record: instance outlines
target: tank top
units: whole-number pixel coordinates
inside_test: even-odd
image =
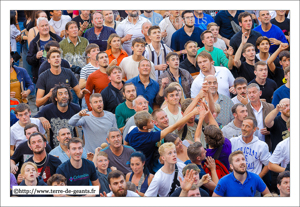
[[[147,175],[144,180],[144,182],[141,187],[140,191],[141,193],[145,193],[148,188],[148,175]],[[134,173],[132,172],[130,175],[129,181],[131,181]],[[137,185],[136,187],[138,187]]]

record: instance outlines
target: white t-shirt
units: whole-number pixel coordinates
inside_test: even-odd
[[[236,95],[235,97],[231,99],[234,104],[241,103],[238,99]],[[248,100],[248,104],[250,102],[249,98]]]
[[[214,66],[215,70],[215,75],[217,79],[218,83],[218,93],[222,94],[230,98],[230,94],[229,89],[234,84],[234,80],[235,80],[230,70],[225,67],[219,66]],[[200,91],[202,87],[203,82],[205,77],[202,72],[201,69],[199,74],[193,82],[191,88],[191,98],[195,98]]]
[[[226,48],[227,49],[226,45],[224,41],[225,40],[223,40],[219,38],[217,38],[217,42],[214,43],[213,46],[214,47],[221,49],[223,52]]]
[[[275,149],[270,159],[268,160],[272,163],[277,164],[281,164],[281,167],[286,168],[288,163],[290,162],[290,137],[287,138],[279,143],[278,144]]]
[[[50,19],[49,24],[50,25],[54,28],[55,32],[59,37],[60,35],[62,30],[65,30],[65,26],[68,22],[72,20],[70,16],[68,15],[62,15],[60,20],[58,21],[54,21],[53,18]]]
[[[235,137],[230,139],[230,140],[232,147],[232,152],[239,150],[240,150],[244,153],[246,161],[247,166],[247,170],[254,173],[258,175],[262,170],[262,164],[267,165],[268,165],[271,154],[270,154],[268,146],[264,141],[259,140],[257,136],[253,136],[253,140],[249,143],[246,144],[243,140],[241,134],[239,137]]]
[[[127,190],[127,194],[126,197],[140,197],[137,193],[133,192],[134,191]],[[107,194],[108,197],[112,197],[113,192],[112,191]]]
[[[181,108],[179,106],[178,108],[179,110],[177,115],[172,114],[169,110],[168,107],[168,106],[162,109],[166,112],[166,113],[168,117],[169,121],[169,126],[170,126],[176,123],[177,121],[183,117],[183,116],[181,112]]]
[[[155,197],[158,195],[161,197],[166,197],[171,189],[171,186],[173,182],[175,171],[171,174],[168,174],[164,173],[160,168],[155,174],[153,179],[145,194],[146,197]],[[180,178],[183,179],[182,170],[184,168],[185,164],[180,162],[177,162],[178,172],[178,177],[182,177]],[[179,178],[177,178],[178,180],[179,182]]]
[[[126,74],[127,80],[128,80],[133,78],[139,75],[138,66],[139,62],[134,61],[131,54],[131,56],[125,57],[121,62],[119,66],[120,66],[122,70],[123,78]],[[154,65],[150,60],[151,64],[151,67],[150,78],[156,81],[157,80],[155,74],[155,69]]]
[[[10,132],[11,130],[11,140],[10,145],[15,145],[16,148],[23,142],[27,140],[25,135],[24,132],[24,127],[20,126],[19,121],[12,126]],[[39,119],[35,118],[30,118],[31,123],[36,124],[38,126],[40,133],[45,134],[45,131],[42,125],[42,124]]]

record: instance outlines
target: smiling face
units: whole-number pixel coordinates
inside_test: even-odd
[[[232,164],[230,164],[231,168],[233,168],[234,172],[235,172],[242,175],[246,172],[247,168],[246,162],[245,158],[243,154],[238,154],[232,157]]]
[[[70,143],[69,149],[70,147],[69,151],[68,149],[70,156],[71,160],[76,161],[80,161],[82,156],[83,150],[82,143],[78,142],[80,143]]]
[[[207,81],[208,85],[208,88],[213,95],[217,93],[218,89],[218,85],[217,78],[214,76],[210,75],[208,76],[203,80]]]
[[[143,172],[143,167],[144,169],[145,162],[143,163],[140,157],[132,157],[130,160],[130,167],[132,170],[134,174],[138,174],[142,172]]]
[[[248,138],[253,137],[253,135],[257,128],[253,126],[253,121],[249,119],[245,119],[247,120],[243,120],[242,127],[241,126],[242,133],[242,137],[244,138]]]
[[[157,112],[156,115],[156,120],[154,120],[154,124],[160,128],[160,129],[164,129],[168,127],[169,125],[169,120],[167,115],[165,111],[159,111],[161,112]]]
[[[97,160],[96,165],[97,168],[104,171],[107,170],[109,162],[108,158],[105,156],[97,156]]]

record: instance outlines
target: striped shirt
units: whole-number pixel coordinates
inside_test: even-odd
[[[99,67],[97,68],[95,67],[90,63],[86,65],[81,69],[80,75],[80,79],[82,79],[87,80],[88,76],[92,73],[99,69]]]

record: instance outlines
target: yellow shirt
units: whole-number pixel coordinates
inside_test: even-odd
[[[17,78],[17,74],[15,70],[14,69],[10,76],[10,91],[12,92],[16,92],[15,96],[16,100],[17,98],[21,104],[22,103],[21,88],[21,84]]]

